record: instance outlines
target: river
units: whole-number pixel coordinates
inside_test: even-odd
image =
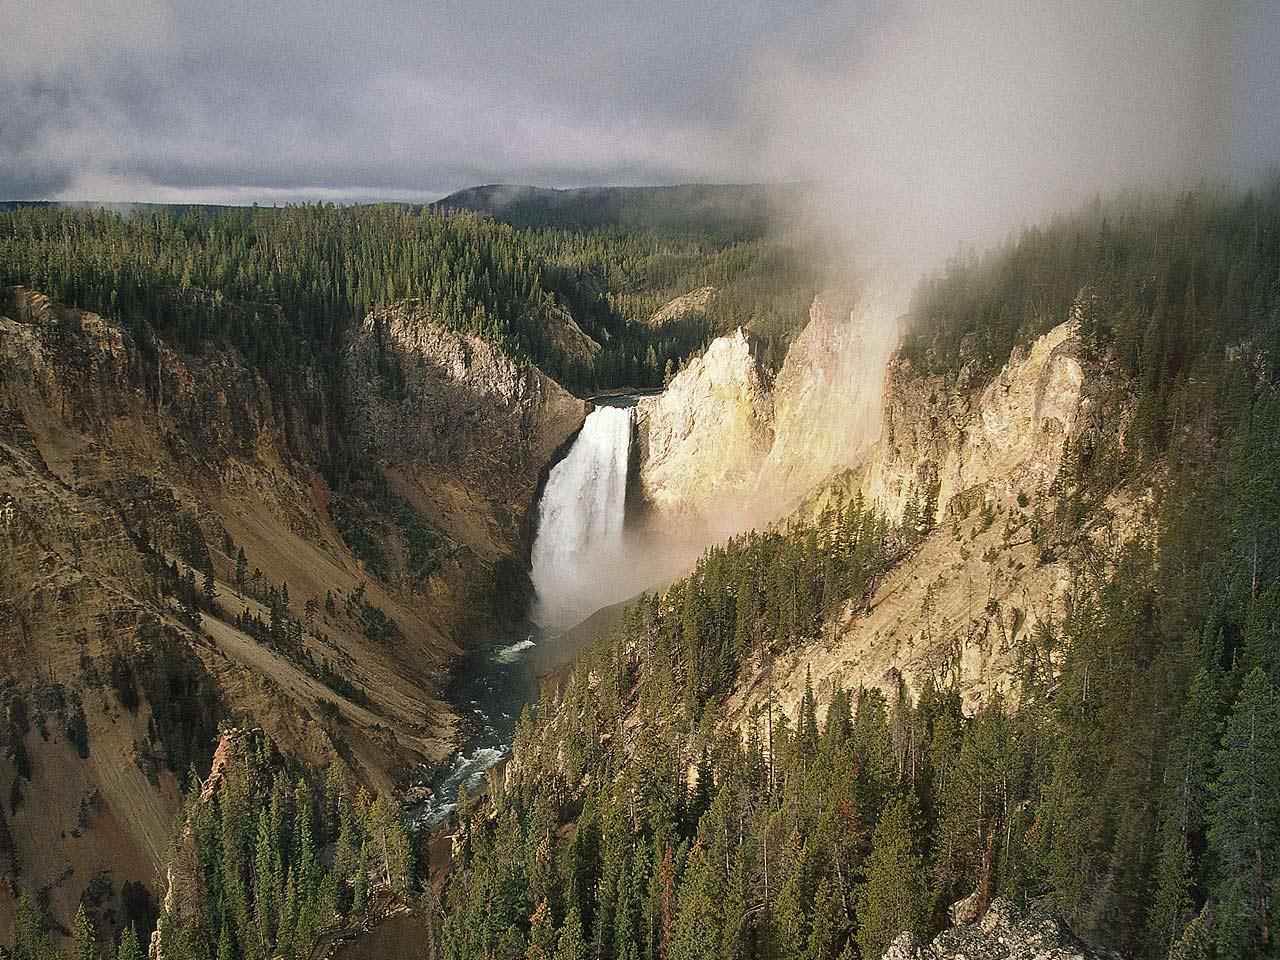
[[[509,753],[520,713],[527,703],[537,703],[539,678],[567,662],[578,652],[562,643],[563,632],[602,607],[624,600],[646,585],[634,582],[625,552],[624,532],[626,491],[632,439],[635,396],[599,397],[568,452],[551,470],[539,501],[530,574],[536,592],[530,622],[505,646],[472,653],[456,664],[443,696],[469,724],[470,734],[454,756],[442,766],[431,782],[432,796],[414,810],[414,820],[428,828],[442,822],[455,807],[461,785],[473,792],[484,784],[486,772]]]

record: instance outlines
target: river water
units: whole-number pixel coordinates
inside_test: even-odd
[[[471,724],[468,739],[431,781],[432,796],[414,811],[415,821],[430,828],[444,820],[455,807],[461,785],[473,792],[484,784],[486,772],[508,754],[522,707],[537,700],[539,678],[572,658],[578,652],[561,642],[563,632],[601,607],[633,595],[638,586],[627,575],[624,548],[625,503],[636,396],[599,398],[565,457],[551,469],[539,503],[530,574],[536,592],[531,620],[524,631],[505,646],[473,653],[456,665],[443,696]]]

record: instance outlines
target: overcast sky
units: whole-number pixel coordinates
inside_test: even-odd
[[[849,214],[889,222],[905,215],[955,240],[973,217],[1006,224],[1095,189],[1255,173],[1280,159],[1280,3],[1275,0],[562,0],[39,0],[0,0],[0,197],[237,202],[301,199],[429,199],[477,182],[525,182],[556,186],[817,178],[879,201]]]

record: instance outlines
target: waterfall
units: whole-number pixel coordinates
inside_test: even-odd
[[[552,469],[539,504],[537,531],[533,546],[531,576],[537,595],[534,619],[547,629],[565,629],[601,607],[629,595],[625,590],[618,595],[618,580],[626,572],[617,568],[622,556],[625,501],[632,428],[632,408],[601,405],[589,414],[567,455]]]

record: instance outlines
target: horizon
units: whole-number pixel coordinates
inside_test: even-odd
[[[561,193],[595,190],[658,190],[688,187],[718,187],[735,188],[804,186],[813,182],[800,180],[750,181],[720,181],[708,180],[647,184],[614,183],[555,187],[536,183],[496,182],[471,184],[428,199],[393,199],[375,196],[332,199],[303,197],[277,202],[251,200],[246,202],[169,201],[137,198],[106,200],[88,197],[41,197],[21,198],[0,196],[0,204],[49,204],[103,208],[134,206],[206,207],[237,209],[252,207],[282,208],[294,205],[329,203],[339,206],[382,205],[433,205],[456,195],[470,191],[495,188],[537,190]]]
[[[424,203],[479,185],[537,185],[550,190],[809,181],[834,182],[841,196],[822,211],[867,247],[916,262],[963,243],[981,243],[1101,192],[1211,180],[1250,181],[1280,160],[1280,5],[1263,0],[1080,0],[1067,6],[1006,0],[855,0],[794,4],[763,0],[727,7],[660,0],[593,7],[548,0],[514,10],[492,0],[420,7],[393,0],[357,7],[346,4],[207,7],[188,0],[58,0],[30,11],[0,0],[0,32],[13,39],[0,66],[0,196],[17,200],[277,207],[291,202]]]

